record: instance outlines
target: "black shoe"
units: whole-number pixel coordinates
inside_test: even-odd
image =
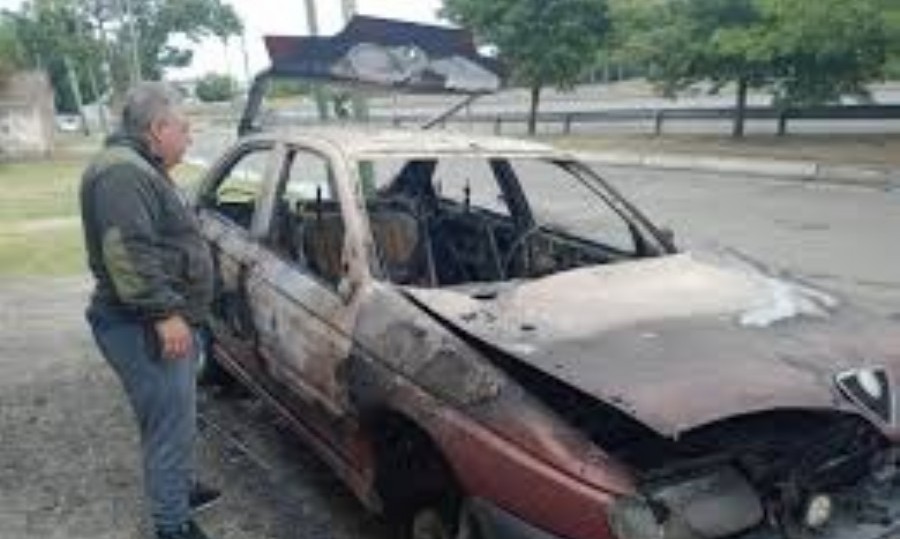
[[[210,539],[195,522],[189,521],[182,526],[178,531],[163,531],[157,530],[156,535],[156,539]]]
[[[209,508],[215,504],[221,498],[221,491],[207,486],[201,483],[194,483],[189,494],[189,507],[194,515]]]

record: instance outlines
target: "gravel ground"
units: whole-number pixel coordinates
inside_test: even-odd
[[[63,538],[117,539],[151,537],[141,493],[136,427],[117,380],[95,350],[81,314],[90,283],[83,278],[0,281],[0,491],[0,539]],[[200,477],[225,491],[221,503],[199,517],[200,524],[215,538],[237,539],[288,538],[384,539],[390,535],[385,525],[368,515],[331,473],[260,402],[248,396],[238,397],[203,393],[200,400],[201,434],[197,444]]]

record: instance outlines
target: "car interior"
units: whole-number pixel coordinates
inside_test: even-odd
[[[456,199],[442,195],[440,185],[433,181],[437,160],[433,159],[409,160],[384,187],[374,191],[366,200],[370,226],[381,266],[387,279],[398,284],[432,287],[538,277],[582,266],[602,264],[649,255],[639,239],[635,241],[636,249],[625,251],[572,235],[556,228],[538,225],[528,218],[526,205],[514,194],[515,180],[507,163],[501,159],[493,160],[491,166],[503,192],[501,197],[509,211],[501,211],[476,204],[466,195]],[[278,245],[293,259],[300,261],[329,282],[337,282],[342,274],[341,261],[344,233],[343,222],[337,202],[317,198],[279,206],[275,227]]]
[[[491,159],[489,165],[497,186],[496,201],[490,207],[472,200],[473,185],[456,186],[455,196],[448,196],[449,187],[434,180],[438,159],[409,159],[389,181],[368,194],[366,206],[377,254],[385,279],[398,284],[428,287],[440,287],[471,283],[534,278],[578,267],[608,263],[651,255],[636,229],[631,227],[635,248],[629,251],[580,237],[555,227],[535,223],[518,188],[514,172],[505,159]],[[313,192],[300,197],[283,194],[275,209],[271,241],[274,248],[324,281],[336,286],[343,274],[344,226],[339,204],[328,194],[327,182],[322,181]],[[240,193],[220,193],[215,209],[235,222],[247,228],[253,215],[253,201],[240,200]]]

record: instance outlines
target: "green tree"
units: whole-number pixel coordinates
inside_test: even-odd
[[[610,0],[610,10],[615,30],[614,41],[626,57],[651,65],[650,76],[668,95],[698,81],[711,81],[715,92],[731,82],[737,89],[734,136],[743,136],[747,93],[750,88],[769,88],[780,106],[832,103],[847,94],[866,95],[865,84],[881,75],[884,66],[887,36],[884,14],[886,0],[742,0]]]
[[[172,45],[172,37],[181,36],[194,42],[209,35],[225,39],[242,31],[242,24],[231,6],[220,0],[143,0],[130,2],[133,9],[130,13],[123,11],[123,0],[33,0],[24,4],[7,18],[14,21],[16,35],[24,50],[23,55],[28,66],[47,70],[57,95],[57,106],[62,110],[75,110],[74,93],[82,93],[89,102],[112,89],[121,96],[131,82],[135,40],[138,48],[139,73],[145,78],[160,79],[164,68],[188,65],[193,57],[190,50]],[[132,22],[136,32],[136,41],[131,34]]]
[[[536,132],[536,117],[542,89],[549,84],[564,89],[570,88],[578,82],[582,73],[594,64],[595,52],[602,45],[607,29],[606,0],[446,0],[444,14],[452,21],[471,29],[482,42],[496,47],[500,58],[509,68],[514,81],[529,87],[531,100],[528,128],[530,135]]]
[[[23,51],[22,56],[27,59],[26,66],[46,70],[55,91],[56,105],[59,110],[78,113],[83,96],[92,101],[101,90],[98,86],[89,84],[91,73],[96,74],[94,57],[98,54],[98,48],[78,10],[78,4],[73,0],[36,0],[23,4],[18,13],[8,15],[14,21],[16,37]]]
[[[218,102],[230,100],[236,94],[237,84],[234,78],[228,75],[223,74],[209,73],[200,79],[196,88],[196,94],[199,99],[204,102]]]
[[[10,75],[20,68],[27,64],[24,50],[17,34],[15,21],[7,15],[0,19],[0,84],[7,80]]]
[[[144,0],[133,3],[135,26],[138,33],[140,66],[142,77],[156,79],[161,77],[163,69],[170,67],[183,67],[189,65],[192,59],[192,51],[188,48],[173,46],[171,39],[174,35],[182,36],[193,42],[205,37],[213,36],[225,41],[231,36],[240,34],[243,29],[241,21],[230,5],[218,0]],[[120,40],[129,39],[127,28],[123,28]]]
[[[887,60],[885,70],[885,77],[891,79],[900,79],[900,0],[884,0],[886,5],[884,20],[888,39],[888,43]]]

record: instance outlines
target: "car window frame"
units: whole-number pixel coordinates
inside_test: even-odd
[[[214,165],[201,184],[197,200],[198,211],[205,211],[216,218],[228,224],[230,228],[242,231],[249,237],[258,240],[264,236],[265,229],[262,225],[266,222],[271,222],[271,204],[267,203],[275,178],[283,174],[284,152],[284,144],[271,139],[253,139],[237,143]],[[254,213],[249,228],[244,228],[215,210],[214,198],[216,192],[233,168],[245,157],[252,153],[267,150],[269,154],[261,182],[261,187],[254,203]]]
[[[653,222],[649,219],[617,189],[586,163],[576,159],[551,156],[534,158],[557,167],[571,175],[573,180],[581,184],[606,205],[608,209],[619,216],[632,235],[636,231],[640,237],[640,242],[633,235],[634,252],[621,250],[617,247],[555,228],[546,227],[554,233],[568,237],[575,241],[582,241],[602,248],[614,254],[636,257],[652,255],[675,254],[677,250],[674,245],[668,242]],[[512,163],[517,158],[507,157],[508,172],[511,176],[510,180],[515,183],[526,213],[530,226],[543,226],[536,217],[529,198]],[[642,245],[648,252],[641,252]]]
[[[283,143],[280,165],[280,173],[276,181],[271,182],[272,186],[268,202],[269,209],[267,222],[262,226],[260,241],[272,255],[311,278],[332,293],[339,295],[340,283],[346,279],[359,283],[366,276],[361,276],[357,266],[365,267],[364,274],[370,276],[368,259],[363,248],[355,249],[354,244],[359,242],[355,239],[357,235],[361,238],[366,237],[367,229],[363,235],[351,231],[352,221],[350,208],[358,206],[351,189],[349,201],[338,179],[342,173],[351,178],[348,167],[340,168],[344,161],[341,155],[322,145],[313,144],[302,140],[292,140]],[[332,197],[337,204],[344,228],[344,234],[341,252],[341,267],[342,275],[337,283],[333,283],[312,270],[309,266],[287,256],[273,245],[274,212],[287,186],[293,161],[288,159],[298,152],[306,152],[322,158],[329,167],[328,182]],[[353,260],[353,256],[345,257],[345,252],[356,250],[363,252],[362,259],[357,264]]]

